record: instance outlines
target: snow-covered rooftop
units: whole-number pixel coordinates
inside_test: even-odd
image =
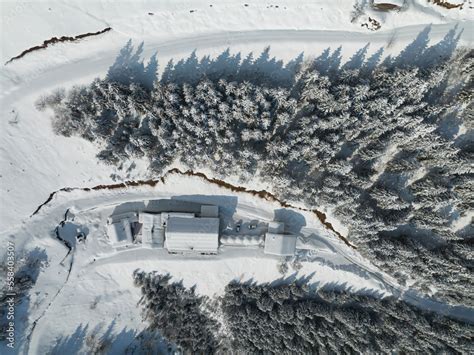
[[[192,218],[172,217],[168,219],[168,224],[166,230],[166,239],[165,241],[167,249],[172,252],[178,252],[193,251],[207,253],[217,253],[218,245],[219,219],[215,218]]]
[[[131,227],[129,219],[123,219],[121,220],[107,225],[107,234],[110,241],[114,244],[132,243],[132,236]]]
[[[293,235],[282,234],[270,233],[266,233],[264,253],[268,254],[282,256],[291,256],[295,254],[297,236]]]

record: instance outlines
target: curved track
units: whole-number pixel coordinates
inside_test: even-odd
[[[403,47],[411,43],[428,26],[424,25],[401,27],[394,30],[371,33],[339,31],[313,30],[263,30],[224,32],[197,35],[169,40],[158,40],[151,38],[145,38],[143,56],[151,56],[154,52],[158,53],[158,57],[164,56],[168,57],[188,55],[195,50],[201,51],[206,49],[256,44],[260,46],[276,46],[287,43],[293,44],[297,43],[309,48],[313,45],[316,50],[304,54],[314,55],[319,53],[321,48],[330,47],[335,50],[339,45],[350,43],[360,44],[360,48],[369,42],[376,49],[385,47],[395,41]],[[6,89],[1,97],[2,101],[10,103],[31,93],[38,92],[47,87],[53,87],[69,81],[73,81],[82,77],[104,74],[113,62],[120,48],[110,48],[110,50],[75,61],[69,58],[64,64],[51,67],[43,72],[35,74],[32,78],[19,78],[15,76],[14,63],[2,73],[2,86]],[[461,41],[467,43],[472,43],[474,35],[470,29],[474,26],[474,21],[467,21],[454,24],[430,25],[429,38],[433,41],[439,41],[451,30],[456,27],[462,34]],[[123,35],[123,45],[127,41],[127,37]]]

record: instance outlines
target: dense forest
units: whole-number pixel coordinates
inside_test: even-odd
[[[148,331],[157,332],[166,339],[183,349],[195,353],[209,354],[219,347],[216,336],[218,332],[218,323],[203,311],[203,305],[207,298],[196,295],[194,289],[186,289],[182,284],[170,282],[172,276],[153,273],[148,273],[136,271],[134,275],[135,286],[140,287],[143,295],[141,301],[144,307],[145,319],[149,322]]]
[[[92,84],[59,91],[38,100],[37,108],[53,110],[52,125],[58,135],[83,137],[99,146],[98,158],[105,163],[119,166],[143,158],[149,161],[150,175],[160,176],[176,158],[194,170],[205,166],[224,179],[227,174],[240,175],[242,181],[250,181],[255,174],[269,182],[281,199],[300,200],[308,205],[331,208],[338,219],[349,228],[349,238],[362,254],[402,283],[449,302],[473,306],[473,228],[468,219],[474,202],[472,159],[474,143],[472,89],[473,51],[455,50],[457,38],[453,29],[441,42],[429,46],[428,29],[396,57],[382,58],[382,49],[367,57],[367,46],[343,64],[340,49],[325,51],[319,58],[304,61],[299,57],[285,65],[270,56],[267,49],[259,57],[232,55],[228,50],[215,59],[191,57],[176,63],[169,62],[160,78],[156,76],[158,62],[153,56],[146,65],[140,60],[140,47],[136,52],[130,42],[121,52],[105,78],[93,80]]]
[[[170,275],[138,271],[134,273],[135,286],[141,287],[144,312],[149,323],[149,330],[157,331],[183,351],[192,353],[303,354],[335,353],[340,354],[367,353],[387,354],[398,353],[469,353],[473,326],[432,313],[428,313],[393,298],[380,299],[373,296],[351,294],[345,291],[325,290],[310,291],[307,285],[295,282],[280,285],[239,283],[233,282],[227,285],[224,295],[213,304],[213,314],[219,314],[219,322],[204,311],[211,300],[195,294],[194,290],[187,289],[179,283],[172,283]],[[226,332],[219,331],[222,327]]]

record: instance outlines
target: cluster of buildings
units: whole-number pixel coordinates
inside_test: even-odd
[[[210,205],[202,205],[199,213],[177,212],[162,212],[158,213],[144,212],[134,212],[112,215],[107,220],[107,236],[115,247],[120,247],[132,244],[140,244],[144,247],[155,248],[165,248],[171,253],[217,254],[220,245],[233,246],[246,246],[263,247],[266,254],[282,256],[291,256],[295,254],[297,239],[297,235],[285,234],[283,222],[270,222],[264,234],[252,234],[239,230],[221,235],[219,213],[218,206]]]

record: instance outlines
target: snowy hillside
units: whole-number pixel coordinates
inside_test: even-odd
[[[2,61],[4,62],[28,48],[35,46],[52,37],[73,36],[84,33],[95,32],[111,26],[115,33],[110,40],[118,35],[141,40],[152,38],[170,41],[178,38],[223,32],[262,30],[307,30],[354,31],[365,33],[369,30],[363,24],[370,24],[369,17],[381,24],[380,30],[390,30],[410,25],[441,24],[472,18],[472,3],[465,1],[462,7],[449,10],[441,6],[421,0],[401,0],[379,1],[378,3],[393,4],[400,7],[389,11],[383,11],[369,5],[369,1],[326,0],[308,1],[280,1],[274,4],[257,1],[241,1],[225,0],[216,2],[199,0],[183,1],[154,1],[140,0],[123,2],[118,6],[106,1],[50,1],[19,2],[13,1],[2,2],[2,10],[4,20],[5,38],[9,38],[14,34],[16,40],[2,42]],[[463,3],[458,0],[450,3]]]
[[[301,353],[316,351],[382,353],[414,351],[467,353],[474,315],[472,289],[472,167],[469,162],[472,151],[472,57],[474,4],[469,0],[430,1],[418,0],[332,0],[263,2],[254,0],[119,1],[7,1],[1,3],[2,41],[0,155],[0,249],[3,262],[0,353],[26,354],[127,353],[194,351]],[[115,243],[109,227],[114,216],[180,212],[155,208],[159,205],[219,206],[218,252],[207,255],[169,252],[166,243],[159,248],[147,247],[142,240],[144,222],[132,222],[133,243]],[[294,238],[292,254],[270,255],[264,245],[272,234]],[[282,334],[267,340],[268,326]],[[274,222],[284,225],[279,232],[271,231]],[[371,341],[360,340],[369,328]],[[401,332],[411,318],[410,331]],[[203,329],[192,323],[199,318]]]
[[[120,7],[111,8],[105,3],[88,1],[86,11],[73,2],[55,2],[50,5],[43,1],[28,3],[3,2],[3,37],[15,39],[2,41],[3,62],[53,37],[72,36],[95,32],[111,27],[112,31],[72,43],[58,43],[31,53],[4,66],[1,73],[2,101],[4,143],[2,151],[2,167],[10,167],[15,174],[2,174],[1,192],[8,197],[10,205],[2,211],[1,220],[11,226],[20,222],[51,192],[59,188],[111,182],[110,175],[116,172],[107,167],[91,165],[90,161],[95,149],[84,142],[75,142],[74,159],[66,147],[70,147],[72,141],[51,136],[48,117],[36,111],[32,104],[39,96],[59,87],[88,82],[95,77],[104,75],[120,51],[131,38],[136,46],[143,41],[142,58],[148,58],[156,52],[160,73],[171,59],[176,62],[191,55],[194,50],[198,57],[209,55],[217,56],[227,49],[233,54],[240,53],[243,58],[251,52],[256,57],[269,45],[271,56],[286,61],[292,60],[303,54],[305,58],[315,57],[329,47],[333,51],[340,47],[343,62],[369,43],[367,57],[383,48],[382,57],[398,53],[431,23],[429,38],[434,44],[441,39],[457,24],[461,36],[459,45],[472,43],[473,39],[470,7],[466,4],[462,9],[448,10],[431,4],[425,5],[410,4],[404,13],[382,12],[388,27],[374,32],[349,21],[354,4],[344,0],[337,3],[331,2],[298,2],[284,9],[249,3],[248,5],[227,1],[211,7],[202,1],[178,3],[172,1],[159,3],[159,10],[148,10],[146,2],[122,2]],[[59,21],[50,21],[52,9],[60,9]],[[32,186],[29,177],[34,174],[42,181]],[[188,9],[199,5],[200,11],[190,13]],[[147,175],[143,170],[137,169],[132,174]],[[17,145],[25,139],[31,144]],[[26,30],[15,28],[27,24]],[[292,10],[291,16],[281,13]],[[216,17],[211,11],[218,11]],[[48,143],[54,139],[54,146]],[[62,162],[58,168],[56,161]],[[173,27],[167,21],[173,21]]]

